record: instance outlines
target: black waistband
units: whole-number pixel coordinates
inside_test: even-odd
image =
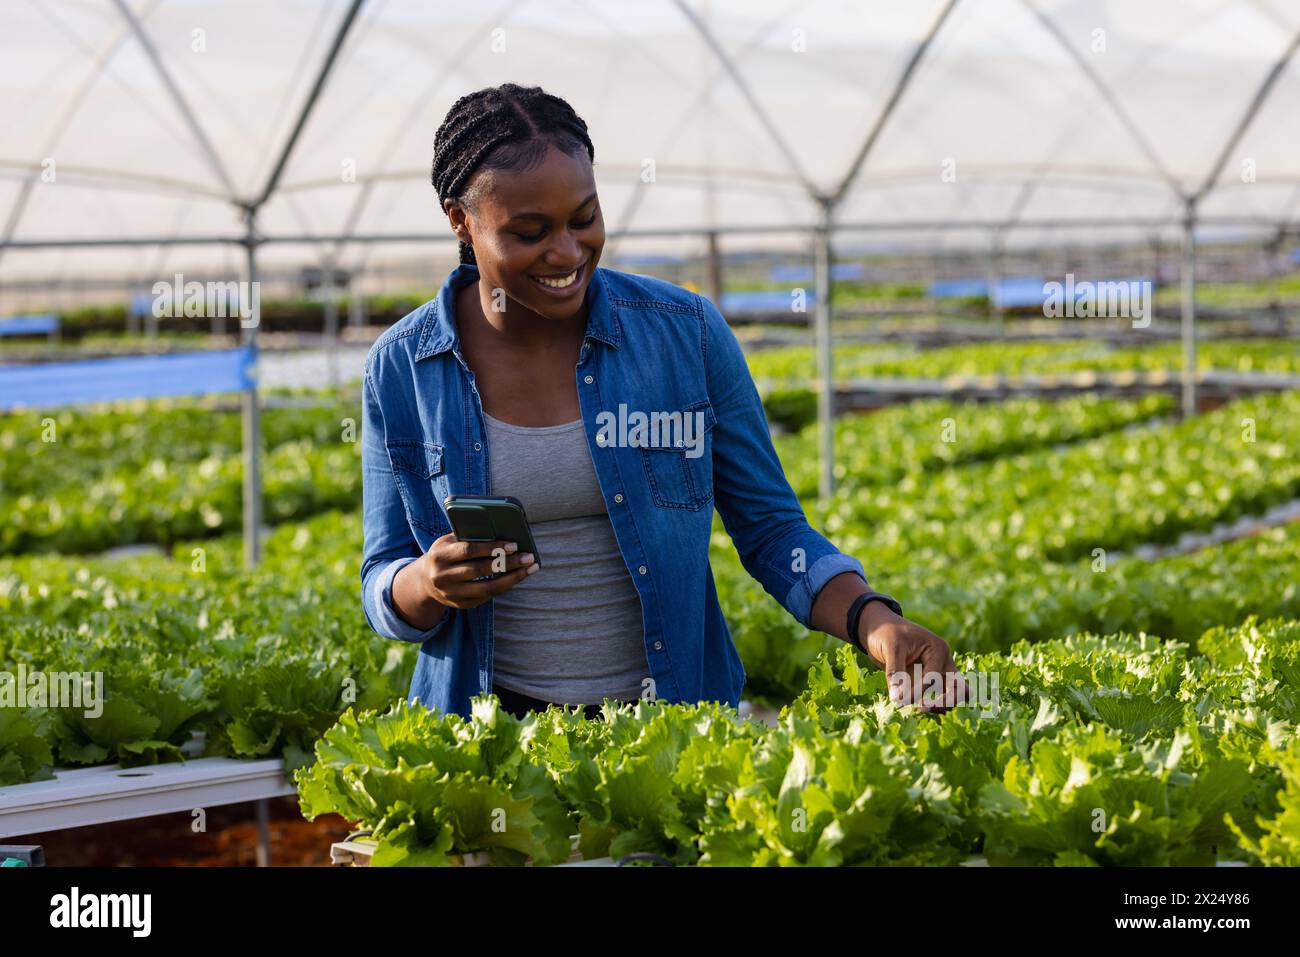
[[[525,717],[526,713],[532,711],[540,712],[551,706],[553,703],[493,684],[493,692],[500,701],[503,709],[516,717],[521,718]],[[602,706],[598,704],[584,705],[583,712],[587,719],[592,720],[600,716]]]

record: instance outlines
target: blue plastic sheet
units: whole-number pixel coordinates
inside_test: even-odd
[[[1044,279],[1040,276],[1008,277],[998,280],[993,287],[992,298],[995,305],[1001,308],[1042,307],[1049,294],[1044,286],[1050,281],[1059,282],[1064,288],[1066,284],[1063,278]],[[928,293],[931,298],[967,298],[989,296],[989,284],[986,279],[973,278],[940,281],[930,284]],[[1076,301],[1085,295],[1085,289],[1100,282],[1124,284],[1130,286],[1131,292],[1137,293],[1142,287],[1136,284],[1150,282],[1148,277],[1129,277],[1107,280],[1082,279],[1076,276],[1073,280],[1073,295]]]
[[[155,297],[153,293],[138,293],[131,296],[129,304],[129,314],[135,317],[146,317],[152,313]]]
[[[805,265],[794,265],[792,266],[775,266],[769,272],[769,279],[776,282],[811,282],[815,279],[813,267]],[[862,263],[839,263],[831,266],[832,280],[842,281],[862,280],[865,276],[865,271]]]
[[[725,292],[722,296],[721,309],[724,314],[779,312],[791,312],[794,299],[790,291]],[[810,306],[816,301],[815,291],[807,289],[803,301]]]
[[[987,295],[988,284],[985,279],[969,279],[945,280],[931,283],[928,288],[928,297],[941,299],[948,298],[969,298]]]
[[[247,348],[157,356],[138,356],[74,362],[0,366],[0,410],[23,408],[41,409],[109,400],[236,392],[252,388],[253,349]]]
[[[59,326],[59,318],[53,314],[25,315],[0,318],[0,336],[49,334],[57,330]]]
[[[1047,297],[1044,278],[1040,276],[1032,277],[1013,277],[999,280],[995,285],[992,298],[996,306],[1003,308],[1041,307]]]
[[[1042,308],[1049,297],[1048,281],[1060,287],[1052,292],[1062,300],[1071,298],[1076,302],[1101,295],[1104,291],[1112,289],[1125,294],[1128,302],[1137,302],[1139,297],[1155,287],[1149,277],[1128,277],[1109,279],[1076,278],[1054,278],[1046,281],[1041,277],[1010,278],[999,282],[994,292],[994,303],[1001,308]]]

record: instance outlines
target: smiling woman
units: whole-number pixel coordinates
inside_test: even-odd
[[[395,324],[371,349],[365,374],[363,454],[365,546],[361,590],[367,619],[379,634],[422,644],[409,696],[439,710],[468,715],[472,696],[492,690],[516,714],[560,702],[597,712],[603,699],[721,700],[737,706],[745,674],[718,603],[708,557],[714,508],[720,513],[748,571],[801,623],[855,643],[899,680],[898,696],[920,694],[906,680],[914,664],[926,675],[956,672],[946,643],[900,616],[897,602],[870,590],[861,564],[811,528],[774,451],[761,403],[737,340],[711,301],[666,281],[599,268],[605,237],[587,126],[565,101],[539,89],[506,84],[457,99],[437,133],[431,179],[460,246],[460,262],[434,299]],[[511,542],[459,540],[444,501],[459,495],[499,498],[523,509],[546,567]],[[617,412],[619,422],[693,422],[698,430],[651,429],[631,442],[603,427]]]

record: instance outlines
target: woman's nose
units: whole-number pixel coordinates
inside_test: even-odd
[[[582,260],[583,256],[581,245],[576,235],[570,231],[565,230],[557,237],[556,242],[550,251],[551,263],[559,268],[578,265]]]

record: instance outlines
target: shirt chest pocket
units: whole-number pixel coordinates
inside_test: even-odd
[[[661,507],[697,511],[710,503],[713,497],[712,474],[711,433],[715,424],[714,414],[709,401],[705,399],[690,406],[681,413],[680,426],[670,422],[659,431],[659,443],[641,447],[640,452],[654,503]]]
[[[413,526],[440,535],[451,531],[441,504],[450,491],[444,469],[444,450],[442,446],[418,441],[392,440],[385,443],[395,482],[402,499],[409,523]]]

